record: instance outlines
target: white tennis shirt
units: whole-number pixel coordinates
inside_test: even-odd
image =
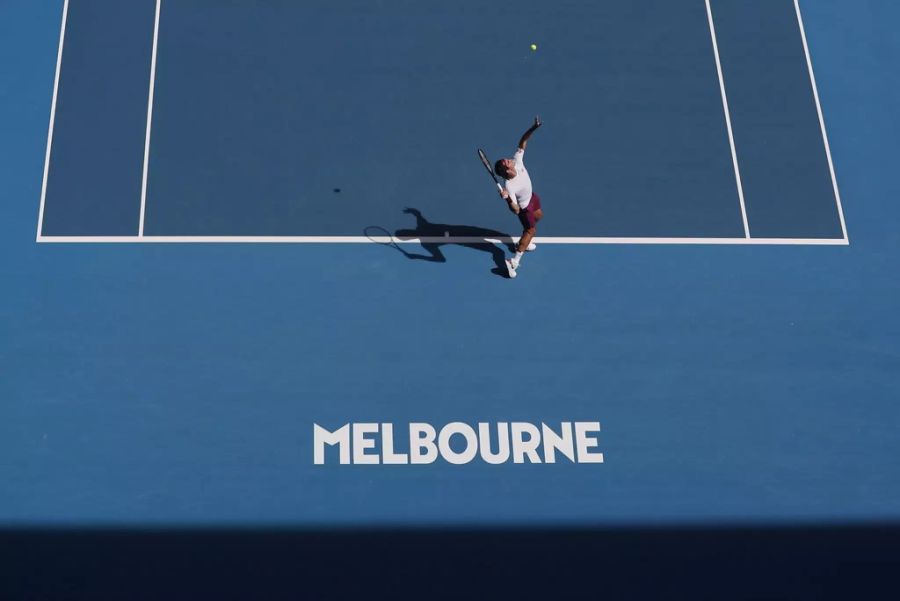
[[[524,150],[517,149],[513,158],[515,162],[516,175],[513,179],[506,180],[505,187],[511,198],[516,201],[520,209],[525,209],[531,201],[533,191],[530,177],[524,165]]]

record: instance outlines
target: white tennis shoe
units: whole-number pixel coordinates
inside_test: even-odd
[[[505,262],[507,270],[508,277],[512,279],[516,277],[517,273],[516,271],[517,267],[512,260],[506,258]]]
[[[536,250],[537,246],[536,243],[532,242],[531,242],[526,249],[526,251],[532,251]]]

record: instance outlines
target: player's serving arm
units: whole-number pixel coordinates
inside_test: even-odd
[[[519,264],[525,251],[535,250],[536,246],[532,241],[536,233],[536,224],[543,216],[540,197],[533,192],[531,179],[524,165],[524,153],[531,135],[542,125],[540,118],[536,117],[531,127],[522,135],[513,158],[501,159],[496,162],[494,168],[496,174],[505,180],[504,186],[500,191],[500,196],[506,200],[511,211],[516,213],[523,228],[523,232],[513,256],[506,261],[509,277],[516,277]]]

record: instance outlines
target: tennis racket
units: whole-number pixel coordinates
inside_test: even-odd
[[[491,164],[486,155],[482,149],[478,149],[478,154],[481,161],[496,185],[498,189],[502,191],[502,187],[495,173]]]

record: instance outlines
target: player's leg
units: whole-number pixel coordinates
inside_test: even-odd
[[[516,251],[532,251],[536,250],[537,246],[533,239],[536,234],[536,228],[532,228],[533,232],[530,239],[526,241],[528,243],[520,246],[525,237],[520,238],[519,242],[516,246]],[[534,213],[534,220],[535,224],[540,221],[543,216],[542,209],[537,209]]]
[[[543,215],[541,199],[538,194],[532,193],[531,199],[525,210],[526,215],[526,219],[520,219],[524,229],[534,229],[538,221],[542,219]],[[536,250],[537,245],[533,242],[534,232],[531,235],[526,241],[524,235],[520,240],[516,250],[520,252]]]
[[[506,264],[509,277],[514,278],[525,249],[528,245],[536,232],[533,212],[523,209],[518,214],[519,221],[523,228],[523,232],[518,243],[515,248],[515,252],[511,258],[506,260]]]
[[[523,230],[523,233],[520,239],[516,249],[517,251],[517,255],[520,255],[526,251],[530,250],[530,246],[534,237],[536,233],[536,227],[530,227]]]
[[[537,194],[533,194],[531,201],[527,207],[519,213],[519,219],[523,229],[523,234],[517,245],[515,255],[513,259],[514,266],[518,266],[524,252],[529,250],[533,250],[537,247],[533,243],[533,239],[536,233],[536,226],[543,216],[541,200]]]
[[[535,227],[526,227],[523,231],[522,235],[516,248],[516,252],[510,259],[506,260],[508,275],[512,278],[516,277],[516,271],[524,253],[527,249],[536,232]]]
[[[523,229],[522,235],[516,247],[516,251],[513,257],[506,261],[510,277],[515,277],[515,271],[518,267],[523,255],[526,250],[533,250],[532,242],[536,232],[536,224],[543,216],[539,197],[534,193],[531,201],[527,207],[518,213],[518,217]]]

